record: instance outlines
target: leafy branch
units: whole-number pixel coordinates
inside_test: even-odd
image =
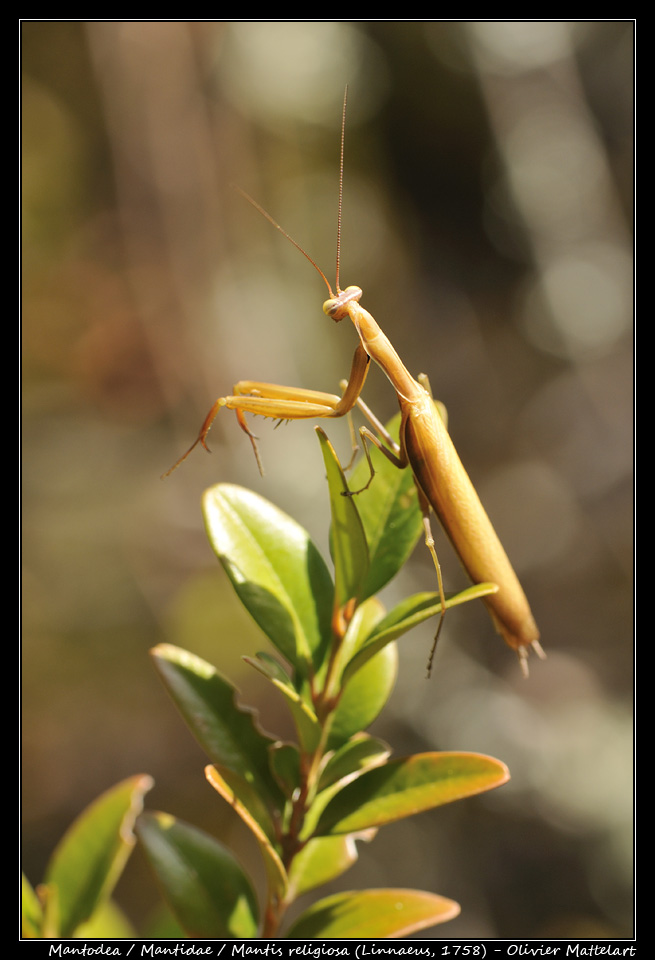
[[[124,919],[109,898],[138,836],[181,935],[197,938],[397,938],[453,918],[461,909],[454,901],[427,891],[389,888],[346,891],[315,901],[289,924],[286,911],[301,897],[343,874],[357,860],[357,840],[372,840],[381,826],[502,785],[510,775],[502,762],[476,753],[430,752],[394,759],[389,745],[365,732],[387,702],[395,680],[398,659],[395,641],[419,623],[441,613],[438,593],[416,593],[386,612],[375,594],[401,569],[422,534],[422,521],[411,471],[399,471],[374,450],[376,479],[362,495],[350,496],[342,468],[324,432],[317,428],[327,476],[332,518],[330,538],[333,574],[305,530],[261,496],[240,487],[222,484],[207,490],[202,501],[208,539],[238,596],[276,651],[243,657],[285,702],[295,726],[295,742],[284,742],[262,731],[254,712],[238,704],[238,690],[210,664],[182,648],[162,643],[152,650],[153,662],[169,694],[210,761],[204,772],[210,785],[238,814],[257,840],[265,870],[266,890],[260,903],[251,879],[231,851],[215,838],[166,812],[140,812],[152,779],[142,775],[115,786],[83,812],[54,851],[43,883],[34,889],[23,879],[23,929],[25,937],[129,936]],[[446,599],[448,608],[495,591],[495,584],[479,584]],[[352,478],[353,489],[365,486],[368,468],[363,464]]]

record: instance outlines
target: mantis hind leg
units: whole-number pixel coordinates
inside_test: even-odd
[[[369,442],[374,444],[380,451],[392,464],[400,469],[406,468],[407,464],[391,450],[384,446],[382,442],[366,427],[360,427],[359,433],[370,473],[367,483],[359,489],[354,491],[344,491],[343,496],[355,496],[363,492],[368,489],[375,475],[375,469],[372,462],[369,449]]]
[[[399,446],[364,402],[358,399],[357,404],[370,422],[376,429],[378,436],[366,427],[361,427],[359,432],[370,473],[369,479],[365,486],[356,491],[351,491],[345,495],[355,496],[369,487],[376,473],[370,456],[369,443],[373,443],[388,460],[399,469],[404,469],[409,465],[409,461]],[[446,611],[446,600],[441,569],[430,524],[430,504],[417,481],[416,487],[423,519],[426,546],[432,558],[437,577],[440,606],[439,620],[428,658],[426,670],[426,678],[430,678],[437,644],[442,628]]]
[[[375,470],[370,456],[369,443],[373,443],[388,460],[399,469],[404,469],[408,464],[407,458],[403,459],[401,449],[383,425],[364,402],[358,397],[356,403],[374,428],[377,436],[365,426],[359,428],[359,433],[362,447],[367,460],[370,473],[367,483],[357,491],[344,492],[344,495],[354,496],[369,488],[375,474]],[[351,466],[358,448],[355,447],[348,468]],[[340,387],[344,389],[348,386],[348,381],[341,381]]]
[[[425,544],[431,555],[437,575],[440,609],[439,619],[428,658],[426,669],[426,679],[430,679],[437,644],[445,618],[446,608],[446,602],[441,569],[436,550],[430,523],[430,505],[419,487],[417,486],[420,504],[423,516],[423,523],[425,534]]]

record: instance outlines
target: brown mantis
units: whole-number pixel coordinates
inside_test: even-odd
[[[245,419],[246,412],[280,420],[343,417],[358,405],[377,431],[359,428],[373,480],[373,470],[367,444],[371,441],[398,468],[410,467],[413,473],[423,517],[426,544],[431,554],[437,574],[442,611],[428,662],[428,677],[445,610],[445,598],[440,567],[430,526],[430,508],[435,512],[473,583],[494,582],[499,590],[483,598],[496,628],[509,646],[517,652],[523,672],[527,675],[527,658],[531,647],[543,659],[538,630],[520,582],[464,468],[422,375],[414,380],[372,315],[359,304],[363,291],[354,285],[342,290],[339,284],[344,137],[346,101],[344,96],[342,126],[337,241],[336,296],[324,274],[308,254],[249,195],[238,191],[313,264],[327,286],[330,295],[322,310],[337,323],[348,316],[359,336],[348,381],[344,381],[342,396],[312,390],[252,381],[240,381],[233,387],[234,395],[218,398],[210,410],[194,443],[164,476],[168,476],[199,444],[207,449],[206,436],[221,407],[234,410],[240,426],[250,438],[261,471],[255,440]],[[401,413],[399,444],[395,443],[359,398],[372,360],[383,370],[396,393]]]

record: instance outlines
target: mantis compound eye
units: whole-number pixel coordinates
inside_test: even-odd
[[[336,298],[330,298],[324,302],[322,308],[325,314],[337,321],[344,318],[337,315],[341,306],[340,301]]]

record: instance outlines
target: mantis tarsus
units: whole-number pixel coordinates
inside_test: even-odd
[[[233,387],[233,395],[217,399],[208,414],[194,443],[164,476],[168,476],[200,443],[207,450],[206,437],[220,408],[234,409],[240,426],[250,438],[261,471],[255,439],[246,422],[245,412],[282,420],[343,417],[358,404],[377,432],[364,427],[359,429],[373,479],[368,443],[373,443],[398,468],[410,467],[413,473],[423,517],[426,543],[436,568],[441,604],[441,616],[428,661],[428,677],[445,611],[443,583],[430,525],[430,509],[434,510],[472,582],[495,582],[499,590],[483,598],[496,628],[509,646],[517,652],[523,672],[527,675],[527,658],[531,647],[543,659],[538,630],[520,582],[462,464],[422,375],[414,380],[372,315],[359,304],[363,291],[354,285],[342,290],[339,284],[343,164],[346,100],[344,96],[342,127],[337,240],[336,295],[317,264],[256,201],[239,189],[240,193],[313,264],[327,286],[330,295],[322,310],[337,323],[348,316],[359,336],[348,381],[343,382],[343,396],[253,381],[240,381]],[[400,444],[395,444],[359,398],[372,360],[383,370],[395,390],[401,411]]]

